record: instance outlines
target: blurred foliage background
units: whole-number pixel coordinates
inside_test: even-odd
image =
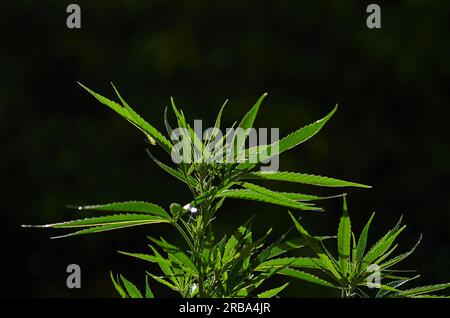
[[[147,144],[137,130],[91,97],[76,84],[78,80],[105,95],[114,96],[109,81],[114,82],[128,102],[156,127],[163,129],[163,110],[172,95],[192,120],[200,118],[211,125],[224,99],[231,99],[224,115],[226,126],[239,119],[263,92],[269,92],[257,122],[258,127],[279,127],[283,135],[326,114],[338,102],[340,110],[319,135],[281,158],[280,169],[321,174],[371,184],[372,190],[349,190],[349,205],[354,229],[359,233],[373,210],[377,212],[372,234],[387,230],[402,213],[408,226],[401,242],[406,251],[423,232],[424,239],[417,252],[403,267],[420,270],[422,283],[450,281],[450,199],[448,184],[450,174],[449,121],[450,47],[448,21],[450,2],[413,0],[382,3],[382,30],[371,30],[366,27],[366,4],[360,1],[186,1],[78,1],[82,14],[82,29],[69,30],[66,26],[68,1],[21,1],[1,1],[0,38],[0,126],[2,143],[1,170],[2,186],[2,250],[1,254],[2,296],[51,297],[116,297],[108,275],[110,270],[123,273],[142,288],[147,265],[117,254],[116,250],[147,251],[146,235],[163,236],[177,243],[180,239],[163,225],[62,240],[49,240],[51,231],[22,229],[19,224],[41,224],[78,217],[80,212],[67,209],[67,204],[87,204],[134,199],[155,202],[167,208],[171,202],[185,203],[190,198],[183,186],[159,169],[145,154]],[[258,232],[274,227],[273,239],[291,225],[285,208],[230,200],[218,216],[216,230],[221,235],[230,231],[255,213]],[[337,230],[341,201],[325,202],[326,213],[304,213],[304,221],[315,234],[332,234]],[[330,292],[299,281],[291,284],[284,296],[331,296]],[[78,263],[82,270],[82,289],[69,291],[66,286],[66,265]],[[168,290],[154,286],[160,296],[174,296]],[[297,185],[284,190],[302,190]]]

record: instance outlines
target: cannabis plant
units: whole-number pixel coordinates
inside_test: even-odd
[[[271,229],[260,238],[254,238],[252,231],[253,218],[237,228],[234,233],[217,239],[214,235],[214,219],[226,199],[248,200],[282,206],[299,212],[323,210],[315,202],[341,195],[324,197],[308,194],[276,191],[255,183],[274,180],[326,187],[353,187],[370,188],[363,184],[306,173],[267,170],[266,164],[286,151],[299,145],[317,134],[336,111],[337,106],[326,116],[278,140],[262,145],[246,144],[252,138],[251,131],[262,102],[267,94],[263,94],[237,124],[225,134],[221,134],[221,118],[226,103],[221,107],[213,128],[200,135],[189,123],[181,109],[171,100],[171,108],[175,126],[171,125],[167,107],[164,114],[164,122],[168,138],[146,121],[128,105],[114,86],[119,102],[108,99],[80,84],[101,103],[107,106],[131,123],[143,133],[151,147],[161,147],[170,157],[172,163],[165,163],[156,158],[151,150],[147,149],[150,158],[162,169],[185,185],[192,195],[190,202],[175,202],[166,209],[154,203],[139,201],[119,202],[75,207],[83,211],[97,211],[99,216],[45,225],[41,227],[74,230],[57,238],[95,233],[137,226],[163,223],[175,228],[184,241],[182,246],[175,245],[171,239],[149,237],[149,251],[142,253],[119,252],[158,265],[161,271],[157,273],[147,272],[145,294],[141,292],[137,287],[123,276],[111,274],[112,281],[121,297],[154,297],[149,285],[156,281],[178,293],[182,297],[273,297],[283,290],[289,282],[275,289],[263,290],[262,283],[275,275],[280,275],[322,285],[342,289],[342,296],[364,295],[359,288],[366,276],[364,267],[369,263],[380,261],[388,243],[381,243],[363,257],[368,225],[364,230],[357,247],[353,242],[355,252],[351,259],[347,257],[350,244],[350,221],[346,213],[341,222],[338,238],[340,253],[339,262],[322,250],[321,242],[331,237],[311,237],[291,214],[301,237],[291,240],[286,240],[288,232],[272,243],[268,239]],[[312,258],[284,257],[288,253],[307,245],[311,246],[318,255],[317,259]],[[318,269],[330,277],[328,281],[298,268]],[[381,242],[391,242],[397,235],[397,229]]]
[[[357,240],[351,228],[351,223],[344,195],[343,214],[339,223],[337,237],[337,258],[330,253],[322,242],[311,235],[291,213],[290,214],[297,230],[316,256],[315,258],[287,258],[277,261],[275,265],[301,268],[319,272],[321,276],[321,285],[339,290],[342,297],[398,297],[432,298],[441,297],[430,293],[450,288],[450,283],[416,287],[400,291],[399,287],[419,277],[419,275],[411,277],[405,276],[410,270],[398,270],[391,268],[412,254],[421,241],[422,235],[416,244],[408,251],[391,257],[398,245],[394,243],[396,239],[406,226],[402,224],[402,216],[396,225],[374,244],[370,249],[366,251],[369,229],[375,213],[369,219]]]

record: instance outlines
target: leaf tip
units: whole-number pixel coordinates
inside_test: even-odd
[[[66,208],[71,209],[79,210],[83,210],[84,209],[83,206],[81,206],[69,204],[70,205],[66,205]]]
[[[60,239],[62,238],[66,238],[77,234],[73,233],[68,233],[70,234],[65,234],[57,236],[53,236],[49,238],[52,240]]]
[[[31,225],[23,224],[21,225],[20,226],[20,227],[25,228],[51,228],[52,226],[52,224],[38,225]]]
[[[345,192],[343,195],[343,208],[344,212],[347,211],[348,211],[347,201],[346,197],[347,195]]]
[[[89,88],[79,81],[77,81],[78,86],[79,85],[86,90],[89,91]]]

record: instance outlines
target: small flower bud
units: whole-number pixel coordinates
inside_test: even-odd
[[[183,208],[185,210],[195,215],[196,213],[197,215],[198,209],[196,207],[190,204],[186,204]]]

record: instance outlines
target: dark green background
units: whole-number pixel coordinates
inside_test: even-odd
[[[338,102],[340,109],[319,136],[281,157],[280,170],[308,172],[343,178],[373,185],[371,190],[347,190],[354,229],[358,234],[373,210],[377,213],[371,237],[372,243],[403,214],[408,227],[402,236],[400,250],[408,250],[423,232],[424,239],[416,254],[402,267],[421,270],[421,282],[450,282],[449,150],[450,48],[448,24],[450,1],[399,1],[382,5],[382,30],[371,30],[366,27],[366,4],[360,1],[176,1],[77,1],[82,11],[82,30],[70,30],[65,27],[67,1],[2,1],[0,5],[0,121],[2,153],[0,160],[2,185],[1,292],[3,296],[71,297],[115,297],[108,270],[122,273],[142,286],[146,264],[116,254],[117,250],[146,251],[146,235],[162,235],[175,242],[180,239],[163,225],[62,240],[48,240],[54,231],[21,229],[20,224],[46,223],[78,217],[80,212],[66,209],[66,204],[89,204],[132,199],[152,201],[166,207],[172,202],[186,203],[189,199],[188,191],[158,168],[145,154],[146,142],[138,131],[105,107],[100,105],[76,84],[78,80],[108,96],[114,96],[108,82],[113,81],[130,104],[156,127],[163,129],[163,110],[172,95],[192,120],[201,118],[212,125],[216,113],[225,99],[231,99],[224,115],[226,126],[238,120],[263,92],[269,92],[257,121],[257,127],[279,127],[283,135],[326,114]],[[228,232],[255,213],[259,232],[271,227],[279,234],[290,225],[286,209],[254,203],[229,201],[218,216],[216,230],[220,233]],[[337,229],[340,201],[325,203],[326,214],[304,213],[304,221],[315,234],[333,234]],[[293,282],[284,296],[330,296],[330,292],[301,282]],[[65,287],[66,266],[73,262],[82,267],[82,289],[70,290]],[[154,286],[158,295],[174,296],[169,291]],[[338,192],[310,188],[310,192],[321,194]],[[303,190],[297,185],[279,189]]]

